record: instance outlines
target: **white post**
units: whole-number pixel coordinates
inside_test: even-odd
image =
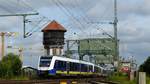
[[[146,73],[144,72],[139,72],[139,83],[137,84],[146,84]]]
[[[134,80],[134,72],[135,71],[131,70],[130,75],[130,81]]]
[[[61,49],[61,55],[64,55],[64,49]]]
[[[59,56],[60,56],[60,48],[56,48],[56,55]]]
[[[50,53],[51,57],[53,54],[53,50],[54,49],[50,48]]]

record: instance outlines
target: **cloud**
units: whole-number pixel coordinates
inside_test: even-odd
[[[67,39],[76,36],[76,38],[86,37],[90,37],[90,34],[96,34],[96,37],[101,37],[103,32],[102,30],[98,31],[97,28],[102,28],[110,34],[113,35],[113,26],[111,25],[105,25],[99,24],[96,26],[94,26],[98,24],[86,24],[88,23],[85,21],[113,21],[113,0],[112,1],[102,0],[85,0],[87,1],[81,0],[58,0],[63,3],[65,8],[61,7],[59,8],[55,3],[57,0],[45,0],[1,0],[0,6],[1,8],[0,9],[1,13],[25,12],[29,12],[33,9],[39,12],[41,14],[38,16],[43,16],[48,18],[49,20],[50,21],[54,19],[58,21],[61,24],[67,29],[66,36],[65,36]],[[120,55],[126,57],[130,55],[134,55],[138,61],[141,60],[139,64],[149,55],[150,46],[149,45],[150,42],[149,37],[150,31],[149,27],[150,17],[150,1],[148,0],[118,0],[118,17],[119,21],[118,26],[118,33],[120,41]],[[42,48],[42,34],[40,31],[44,26],[41,27],[38,31],[39,32],[33,33],[31,37],[24,39],[22,35],[23,30],[22,17],[6,17],[4,18],[0,18],[1,22],[0,23],[0,31],[13,31],[18,32],[21,34],[13,41],[12,46],[13,44],[17,46],[22,45],[26,47]],[[27,31],[29,31],[33,28],[37,28],[38,27],[27,26]],[[29,53],[33,54],[32,53],[36,54],[36,51],[34,51]],[[72,15],[68,14],[68,9]],[[76,20],[71,16],[73,15],[77,20]],[[25,54],[29,54],[27,51]]]
[[[150,11],[150,5],[149,0],[128,0],[120,1],[118,0],[118,11],[120,18],[125,18],[133,14],[133,15],[148,16],[150,15],[149,9]]]

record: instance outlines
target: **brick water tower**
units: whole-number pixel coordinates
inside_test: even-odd
[[[64,41],[64,34],[66,31],[66,29],[64,27],[54,20],[50,23],[42,30],[43,34],[43,44],[46,51],[46,54],[51,56],[55,55],[53,56],[58,56],[63,55],[63,51]]]

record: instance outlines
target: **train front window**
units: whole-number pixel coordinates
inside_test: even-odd
[[[41,57],[40,60],[40,65],[38,66],[43,67],[49,67],[50,65],[51,59],[53,58],[49,57]]]

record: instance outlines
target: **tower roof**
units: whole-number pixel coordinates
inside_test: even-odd
[[[42,31],[42,32],[47,31],[62,31],[66,32],[66,29],[64,27],[54,20],[46,26]]]

